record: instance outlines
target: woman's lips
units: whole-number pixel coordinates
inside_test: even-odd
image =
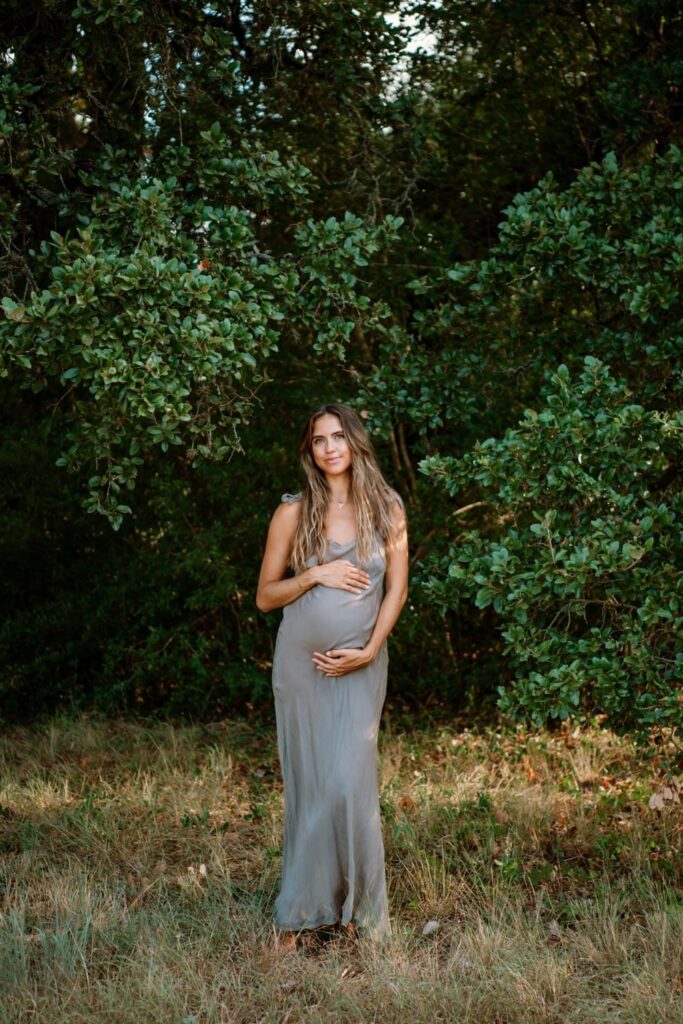
[[[339,457],[331,457],[333,458],[328,458],[326,461],[329,463],[339,461]]]

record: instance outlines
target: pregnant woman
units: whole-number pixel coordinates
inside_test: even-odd
[[[369,936],[382,937],[390,932],[376,769],[377,737],[386,688],[388,659],[386,640],[406,600],[408,572],[407,531],[403,502],[384,480],[366,430],[355,412],[342,404],[326,404],[312,413],[302,435],[299,452],[306,480],[300,494],[286,494],[272,516],[257,590],[257,606],[263,611],[284,608],[276,640],[272,676],[280,760],[284,786],[285,820],[281,888],[274,907],[277,951],[295,950],[297,932],[338,923],[352,935],[356,926]]]

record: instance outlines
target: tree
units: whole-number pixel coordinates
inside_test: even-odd
[[[49,705],[58,676],[61,698],[97,693],[105,706],[207,710],[254,699],[270,657],[269,625],[249,613],[250,578],[273,499],[296,484],[295,427],[321,398],[353,400],[366,412],[386,469],[409,503],[414,566],[474,527],[491,539],[499,526],[481,505],[452,519],[452,496],[417,465],[437,454],[459,461],[487,438],[503,439],[531,408],[543,415],[548,375],[564,364],[575,383],[588,356],[600,359],[646,414],[672,415],[678,404],[679,252],[681,14],[676,3],[637,0],[616,4],[409,0],[404,4],[238,0],[222,8],[185,0],[27,0],[8,0],[0,32],[0,271],[5,299],[0,331],[6,478],[15,481],[3,505],[8,597],[0,639],[4,676],[18,709],[34,691]],[[502,658],[496,611],[460,599],[439,622],[433,591],[416,587],[393,640],[397,648],[395,690],[419,701],[435,694],[478,708],[513,665]],[[90,631],[82,629],[84,588],[99,611]],[[493,498],[474,487],[458,497],[458,507]],[[38,652],[32,642],[36,613],[47,641]],[[417,30],[427,33],[425,46],[405,50]],[[228,510],[227,491],[246,511]]]
[[[289,332],[310,335],[314,354],[341,357],[354,326],[370,327],[385,311],[365,294],[356,270],[385,245],[400,223],[396,217],[368,226],[351,213],[317,223],[309,214],[312,173],[294,156],[284,159],[251,134],[243,119],[254,101],[232,52],[222,55],[221,107],[234,98],[237,107],[203,130],[208,87],[217,84],[189,44],[220,52],[229,30],[248,57],[242,73],[253,81],[268,75],[268,62],[244,42],[238,4],[228,22],[194,5],[170,5],[175,27],[164,32],[145,4],[129,3],[61,5],[72,17],[57,26],[48,10],[41,10],[42,28],[57,30],[57,46],[28,27],[26,13],[15,8],[16,45],[2,83],[7,102],[3,133],[8,151],[6,249],[14,294],[3,299],[5,318],[0,327],[0,372],[21,387],[46,391],[47,403],[67,407],[69,427],[59,465],[88,472],[87,508],[120,525],[142,460],[153,447],[178,446],[193,466],[203,459],[222,460],[240,448],[240,432],[286,324]],[[272,245],[272,221],[281,221],[287,210],[288,246]],[[36,95],[47,96],[60,110],[32,111]],[[187,65],[161,65],[171,51]],[[36,239],[28,254],[17,240]],[[43,75],[37,84],[25,82],[27,73]],[[176,128],[168,115],[180,103]],[[40,217],[28,201],[39,197]],[[97,95],[108,92],[104,107]]]

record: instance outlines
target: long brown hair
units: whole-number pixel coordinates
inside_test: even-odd
[[[329,490],[324,473],[315,463],[312,454],[312,441],[315,424],[319,417],[329,413],[339,419],[351,452],[349,495],[353,497],[356,516],[356,547],[359,563],[368,564],[374,550],[376,530],[385,545],[389,543],[393,531],[392,506],[397,500],[403,508],[401,496],[387,484],[381,472],[373,446],[361,419],[353,409],[341,404],[332,403],[321,405],[311,414],[301,434],[299,449],[300,459],[306,478],[302,490],[301,507],[289,563],[296,574],[305,570],[307,559],[314,555],[318,564],[322,563],[326,549],[325,523],[329,502]]]

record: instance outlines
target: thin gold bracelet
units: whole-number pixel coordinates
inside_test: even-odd
[[[305,589],[302,585],[300,579],[300,578],[297,574],[296,579],[298,584],[301,591],[305,593]]]

